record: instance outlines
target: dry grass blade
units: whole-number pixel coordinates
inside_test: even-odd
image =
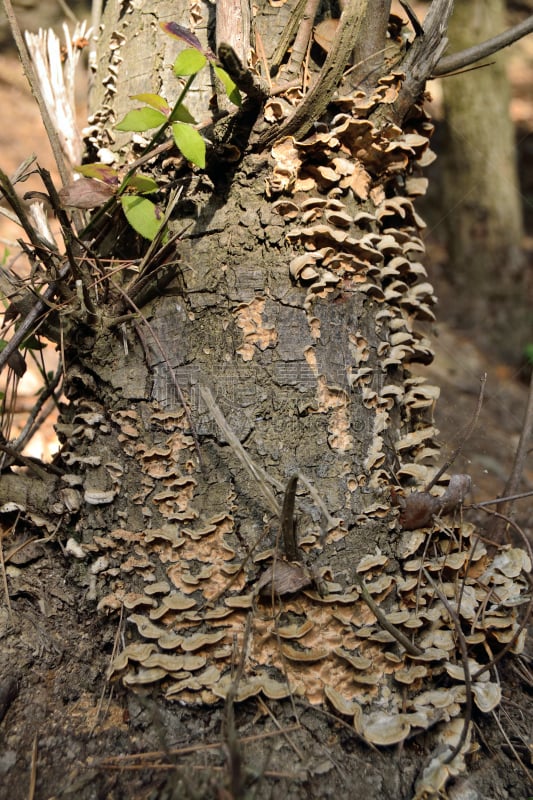
[[[157,767],[164,768],[170,766],[175,769],[175,764],[169,765],[161,765],[154,762],[169,756],[183,756],[210,750],[222,750],[226,744],[223,740],[218,742],[189,745],[178,748],[171,748],[167,751],[154,751],[105,757],[88,763],[86,767],[91,768],[95,766],[110,769],[133,769]],[[301,730],[301,724],[294,724],[278,730],[238,738],[237,742],[241,745],[260,741]],[[138,760],[141,764],[135,764]]]
[[[30,782],[28,794],[28,800],[34,800],[35,796],[36,783],[37,777],[37,762],[38,754],[37,737],[37,733],[34,738],[33,743],[31,758],[30,777]]]

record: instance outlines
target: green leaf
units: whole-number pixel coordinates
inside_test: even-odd
[[[106,164],[102,163],[90,163],[76,167],[75,166],[75,171],[88,178],[93,178],[102,181],[107,184],[112,185],[118,185],[120,182],[118,171]]]
[[[159,95],[151,93],[142,93],[131,96],[131,99],[140,101],[164,114],[168,117],[170,111],[170,107],[166,99]]]
[[[31,335],[23,341],[20,345],[21,349],[25,349],[33,351],[40,351],[45,349],[46,345],[42,342],[35,335]]]
[[[194,75],[202,69],[207,62],[206,57],[196,49],[189,48],[182,51],[175,60],[173,67],[174,73],[178,76],[185,76]]]
[[[120,199],[124,213],[129,223],[134,230],[146,239],[152,241],[159,231],[163,222],[163,214],[160,208],[151,201],[146,198],[135,195],[123,195]]]
[[[215,73],[224,86],[226,92],[230,101],[235,105],[240,107],[242,104],[242,99],[239,91],[234,81],[230,77],[227,72],[220,67],[214,66]]]
[[[147,107],[140,109],[135,109],[127,113],[123,119],[115,126],[115,130],[128,131],[143,132],[150,129],[158,127],[167,121],[167,116],[154,108]]]
[[[178,121],[191,124],[196,124],[196,121],[189,111],[183,103],[182,103],[172,112],[171,117],[172,121]]]
[[[8,341],[3,339],[0,339],[0,352],[3,351],[8,344]]]
[[[524,348],[524,353],[525,357],[529,364],[533,365],[533,343],[528,343]]]
[[[156,181],[152,177],[141,175],[135,175],[130,178],[127,183],[127,187],[132,187],[138,194],[147,194],[158,191],[159,187]]]
[[[174,140],[178,148],[186,159],[201,168],[205,168],[205,156],[206,150],[205,143],[201,135],[192,126],[179,122],[175,122],[172,126]]]

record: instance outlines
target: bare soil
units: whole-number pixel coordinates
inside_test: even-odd
[[[60,530],[53,541],[34,542],[13,553],[20,543],[6,526],[1,543],[0,596],[0,798],[160,799],[169,798],[301,798],[356,797],[408,800],[431,743],[431,733],[408,742],[402,749],[377,752],[360,742],[352,728],[318,710],[298,704],[293,710],[275,702],[250,701],[236,707],[234,725],[238,741],[232,743],[232,719],[229,709],[165,705],[149,694],[132,694],[108,683],[107,672],[117,633],[117,623],[97,614],[83,572],[62,547],[68,532]],[[454,450],[476,406],[480,375],[488,374],[486,397],[476,429],[454,467],[472,475],[476,502],[496,497],[506,483],[521,428],[528,391],[515,370],[490,360],[472,341],[463,338],[442,323],[435,329],[436,361],[425,373],[442,391],[436,412],[445,457]],[[524,656],[500,665],[504,700],[495,714],[475,717],[477,749],[469,756],[469,773],[451,783],[448,796],[455,800],[525,800],[533,795],[533,650],[530,637]],[[0,126],[1,167],[10,174],[29,153],[37,151],[42,165],[52,167],[36,110],[13,57],[0,54],[0,105],[12,124]],[[515,504],[516,519],[531,540],[533,536],[532,503],[530,497]],[[530,457],[521,490],[533,489],[533,463]],[[51,426],[43,428],[39,455],[49,449]],[[3,225],[1,236],[15,239],[20,233]],[[529,146],[526,174],[533,176],[533,154]],[[482,512],[464,511],[486,525]]]

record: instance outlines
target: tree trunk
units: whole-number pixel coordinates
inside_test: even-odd
[[[206,170],[194,168],[171,149],[148,167],[168,200],[168,187],[180,186],[170,229],[180,235],[171,251],[164,241],[150,256],[119,213],[91,228],[95,273],[75,322],[65,317],[64,347],[69,400],[61,419],[63,478],[49,486],[55,513],[70,513],[71,529],[87,559],[88,599],[120,622],[109,674],[128,690],[132,737],[145,724],[166,750],[176,738],[205,743],[222,725],[225,771],[192,773],[196,756],[185,758],[167,781],[155,772],[160,797],[242,797],[255,786],[260,796],[344,796],[355,783],[368,798],[425,796],[441,791],[450,775],[461,773],[470,739],[471,682],[478,707],[487,710],[499,702],[500,688],[481,667],[504,639],[519,650],[524,642],[514,606],[492,625],[479,620],[497,582],[513,597],[525,590],[519,574],[495,562],[457,511],[468,485],[468,476],[456,476],[429,495],[420,491],[439,476],[432,412],[439,391],[407,371],[412,362],[429,363],[432,349],[415,324],[432,319],[433,292],[420,261],[424,251],[413,201],[426,187],[419,170],[428,161],[431,126],[419,104],[424,81],[439,54],[450,3],[434,3],[433,19],[404,56],[398,20],[392,17],[389,40],[398,46],[383,64],[383,75],[367,93],[335,91],[360,28],[384,43],[386,32],[362,24],[372,5],[348,1],[319,78],[303,98],[293,86],[271,95],[264,108],[252,91],[239,111],[216,116],[211,70],[203,70],[187,103],[209,144]],[[159,92],[172,104],[181,91],[169,67],[184,44],[165,37],[157,23],[171,20],[196,34],[204,51],[220,49],[223,26],[213,18],[231,5],[182,2],[157,4],[107,2],[94,93],[91,146],[100,157],[114,151],[124,163],[139,155],[113,126],[132,105],[132,94]],[[280,8],[259,2],[250,31],[239,30],[240,15],[233,15],[232,45],[246,48],[247,33],[255,53],[270,53],[288,18],[304,6],[291,0]],[[376,747],[401,743],[418,730],[427,731],[424,764],[407,752],[394,770]],[[267,743],[271,713],[284,729],[290,749],[278,753]],[[471,664],[465,675],[455,635],[463,623],[469,634]],[[328,741],[331,712],[341,721]],[[516,562],[527,569],[527,556],[515,547]],[[427,758],[440,768],[423,771]],[[325,100],[319,82],[332,87]]]
[[[518,361],[530,337],[531,317],[525,282],[525,266],[522,249],[522,206],[516,163],[515,129],[509,115],[510,90],[506,70],[506,57],[503,51],[489,58],[490,66],[445,78],[443,82],[447,139],[444,154],[444,180],[442,206],[449,251],[449,274],[454,290],[452,317],[456,325],[474,335],[481,344],[511,362]],[[505,3],[501,0],[458,0],[450,21],[449,34],[454,50],[462,50],[497,34],[505,27]]]

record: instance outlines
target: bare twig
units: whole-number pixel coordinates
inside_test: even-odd
[[[445,764],[450,764],[460,752],[466,740],[472,715],[472,680],[469,669],[467,645],[462,630],[460,620],[444,594],[439,588],[425,567],[423,571],[427,581],[431,585],[446,609],[454,625],[458,639],[463,667],[466,697],[465,714],[465,718],[461,734],[457,743],[445,760]]]
[[[533,371],[529,386],[528,399],[521,432],[510,476],[503,491],[503,496],[513,495],[517,492],[523,472],[533,431]],[[508,515],[509,506],[511,501],[502,498],[496,507],[496,511],[502,515]],[[503,526],[500,520],[493,526],[492,535],[497,539],[503,534]]]
[[[288,481],[283,502],[281,518],[281,532],[284,545],[285,555],[289,561],[296,561],[300,560],[296,536],[296,528],[294,515],[295,499],[298,477],[297,475],[293,475]]]
[[[391,43],[387,36],[387,30],[390,12],[391,0],[373,0],[371,10],[365,16],[362,23],[360,34],[355,42],[352,57],[353,66],[350,70],[349,84],[354,87],[370,89],[377,83],[377,79],[381,77],[384,59],[387,49],[382,46],[384,42]]]
[[[376,617],[380,625],[394,637],[404,648],[409,654],[415,657],[423,654],[422,650],[411,642],[405,634],[386,618],[385,614],[371,596],[363,580],[355,570],[353,576],[360,589],[362,598],[366,603]]]
[[[39,299],[22,321],[10,340],[0,354],[0,370],[4,367],[12,353],[14,353],[29,334],[34,332],[37,321],[42,315],[49,310],[49,302],[52,301],[57,291],[59,281],[66,277],[70,270],[70,265],[68,264],[59,271],[58,281],[52,281],[42,295],[42,299]]]
[[[10,619],[12,618],[12,609],[10,601],[9,590],[7,579],[7,575],[5,567],[5,562],[3,548],[3,543],[4,533],[0,531],[0,566],[2,574],[2,579],[3,585],[6,601],[6,606],[8,610],[8,614]],[[16,521],[9,530],[10,534],[16,526]]]
[[[276,47],[271,57],[271,67],[272,73],[276,73],[290,45],[292,39],[300,24],[301,19],[307,4],[307,0],[299,0],[288,15],[288,21],[278,40]]]
[[[230,776],[231,797],[235,800],[240,800],[244,795],[244,786],[242,766],[242,754],[237,735],[235,720],[235,701],[237,696],[239,684],[243,674],[249,638],[251,631],[252,614],[250,611],[247,616],[239,660],[237,667],[226,696],[224,727],[228,767]]]
[[[170,748],[167,752],[155,751],[127,754],[106,757],[94,762],[100,767],[111,769],[134,769],[139,767],[133,762],[140,761],[143,768],[148,768],[152,766],[151,762],[168,755],[184,755],[211,750],[221,749],[224,745],[223,740],[211,743],[203,743],[174,748]],[[282,729],[243,737],[238,739],[239,744],[252,743],[296,731],[303,727],[299,724],[293,724]],[[163,769],[165,765],[154,765]],[[175,763],[170,766],[175,769]]]
[[[292,46],[290,59],[284,71],[284,81],[289,82],[298,76],[302,64],[310,41],[313,26],[320,0],[306,0],[301,20]]]
[[[240,441],[227,422],[222,412],[216,403],[210,390],[208,387],[200,383],[199,388],[200,394],[211,415],[226,438],[242,464],[250,475],[254,478],[260,490],[274,514],[279,517],[281,516],[281,508],[269,485],[270,480],[262,468],[257,465],[243,447]]]
[[[455,450],[438,471],[425,488],[425,492],[429,492],[432,488],[446,471],[455,461],[462,451],[465,444],[471,436],[479,418],[482,406],[487,376],[485,372],[480,381],[480,388],[477,405],[472,418],[466,428],[461,434],[459,443]]]
[[[401,88],[398,98],[390,110],[389,107],[379,108],[375,117],[401,122],[423,90],[426,82],[442,55],[447,45],[446,30],[453,6],[453,0],[433,0],[423,23],[424,34],[416,37],[405,57],[398,67],[406,76]]]
[[[463,51],[443,57],[438,61],[432,72],[432,77],[441,76],[454,71],[461,69],[506,47],[533,31],[533,15],[529,15],[526,19],[498,35],[486,41],[471,47]]]
[[[30,778],[30,782],[28,794],[28,800],[34,800],[35,794],[36,785],[37,777],[37,763],[38,753],[37,734],[35,734],[33,742],[31,757]]]
[[[59,363],[55,373],[51,380],[47,382],[33,406],[24,426],[17,437],[10,443],[14,450],[21,451],[36,432],[47,417],[50,410],[45,410],[45,413],[38,419],[37,419],[42,409],[49,397],[53,396],[59,384],[63,374],[62,364]],[[57,399],[55,398],[57,405]]]
[[[358,35],[362,21],[367,11],[370,0],[347,0],[332,46],[321,70],[313,86],[291,116],[280,125],[274,125],[261,137],[258,144],[261,149],[271,145],[274,141],[289,135],[299,138],[307,132],[315,120],[319,119],[326,109],[335,91],[341,82],[344,71],[349,61],[353,45]]]
[[[57,130],[55,128],[41,90],[20,29],[13,10],[11,0],[3,0],[4,8],[23,68],[30,86],[33,95],[37,103],[46,131],[60,176],[63,184],[67,185],[70,180],[70,173],[61,146]]]
[[[504,645],[504,646],[492,660],[491,662],[484,666],[474,674],[473,679],[476,679],[493,666],[497,664],[504,656],[515,644],[518,638],[526,626],[530,622],[533,609],[533,591],[531,591],[529,602],[523,617],[522,621],[516,630],[512,639]],[[505,520],[518,534],[522,541],[531,561],[533,561],[533,552],[527,536],[521,528],[511,519],[505,516]],[[533,590],[533,579],[529,573],[525,575],[530,585],[530,589]],[[496,512],[481,508],[486,513],[501,516]]]

